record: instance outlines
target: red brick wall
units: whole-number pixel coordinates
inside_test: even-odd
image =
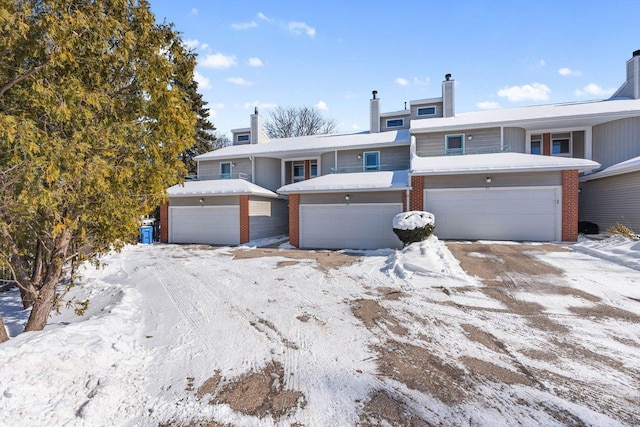
[[[410,193],[410,203],[409,210],[416,210],[420,211],[424,210],[424,176],[411,176],[411,183],[412,189]]]
[[[169,203],[164,203],[160,208],[160,241],[163,243],[168,243],[169,229],[168,221],[168,217]]]
[[[295,247],[299,247],[299,202],[300,194],[289,194],[289,243]]]
[[[310,179],[310,162],[309,160],[305,160],[304,163],[304,175],[305,173],[304,179],[306,180]]]
[[[240,233],[240,242],[241,244],[249,242],[250,238],[250,231],[249,224],[250,226],[249,217],[249,195],[239,195]]]
[[[547,156],[551,155],[551,135],[550,133],[547,133],[543,134],[543,145],[542,149],[543,151],[543,155]]]
[[[577,241],[578,233],[578,205],[579,204],[578,195],[579,191],[578,170],[564,170],[562,173],[562,241]]]

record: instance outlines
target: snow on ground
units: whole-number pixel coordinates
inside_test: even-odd
[[[536,277],[539,290],[523,275],[510,277],[516,285],[494,288],[465,273],[445,244],[434,237],[401,250],[331,252],[260,248],[282,240],[254,242],[242,248],[165,245],[136,245],[102,258],[103,268],[86,267],[74,296],[92,300],[87,312],[80,318],[67,309],[52,318],[45,331],[17,335],[26,318],[15,291],[0,293],[0,307],[13,340],[0,346],[0,425],[22,426],[89,425],[156,426],[161,424],[280,425],[336,426],[360,424],[406,425],[427,422],[437,425],[640,425],[640,272],[629,268],[639,246],[634,241],[582,242],[562,251],[547,251],[536,245],[520,245],[535,260],[563,273]],[[477,250],[468,254],[471,259],[491,261],[493,256]]]

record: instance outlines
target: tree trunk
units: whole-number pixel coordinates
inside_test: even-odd
[[[53,278],[49,278],[48,282],[44,283],[37,298],[33,302],[32,309],[26,326],[23,332],[34,331],[39,331],[43,330],[46,324],[54,303],[56,286],[60,277],[55,277]]]
[[[23,309],[27,309],[33,306],[34,300],[32,295],[21,288],[19,288],[20,292],[21,299],[23,307]]]
[[[1,315],[0,316],[0,344],[9,340],[9,337],[4,325],[3,319]]]

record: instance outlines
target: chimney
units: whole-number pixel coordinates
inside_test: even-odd
[[[263,130],[263,120],[261,115],[259,115],[257,106],[254,109],[254,114],[251,115],[251,123],[250,132],[251,144],[256,144],[264,142],[269,139],[266,135]]]
[[[627,61],[626,66],[626,82],[612,95],[610,99],[623,98],[640,99],[640,50],[637,50],[632,53],[632,58]]]
[[[380,101],[377,97],[377,90],[372,90],[372,98],[370,101],[370,133],[380,133]]]
[[[454,82],[451,78],[451,74],[446,74],[445,79],[442,84],[443,115],[443,117],[451,117],[455,116],[455,103]]]

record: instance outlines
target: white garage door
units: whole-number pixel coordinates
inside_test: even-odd
[[[425,210],[435,214],[436,226],[434,234],[442,239],[541,241],[552,241],[561,240],[561,187],[478,188],[425,190]]]
[[[169,242],[174,243],[194,243],[228,245],[239,245],[239,206],[196,206],[194,207],[169,207]]]
[[[402,204],[396,203],[376,204],[300,205],[300,248],[356,249],[398,248],[403,245],[393,231],[392,225],[393,217],[402,211]]]

